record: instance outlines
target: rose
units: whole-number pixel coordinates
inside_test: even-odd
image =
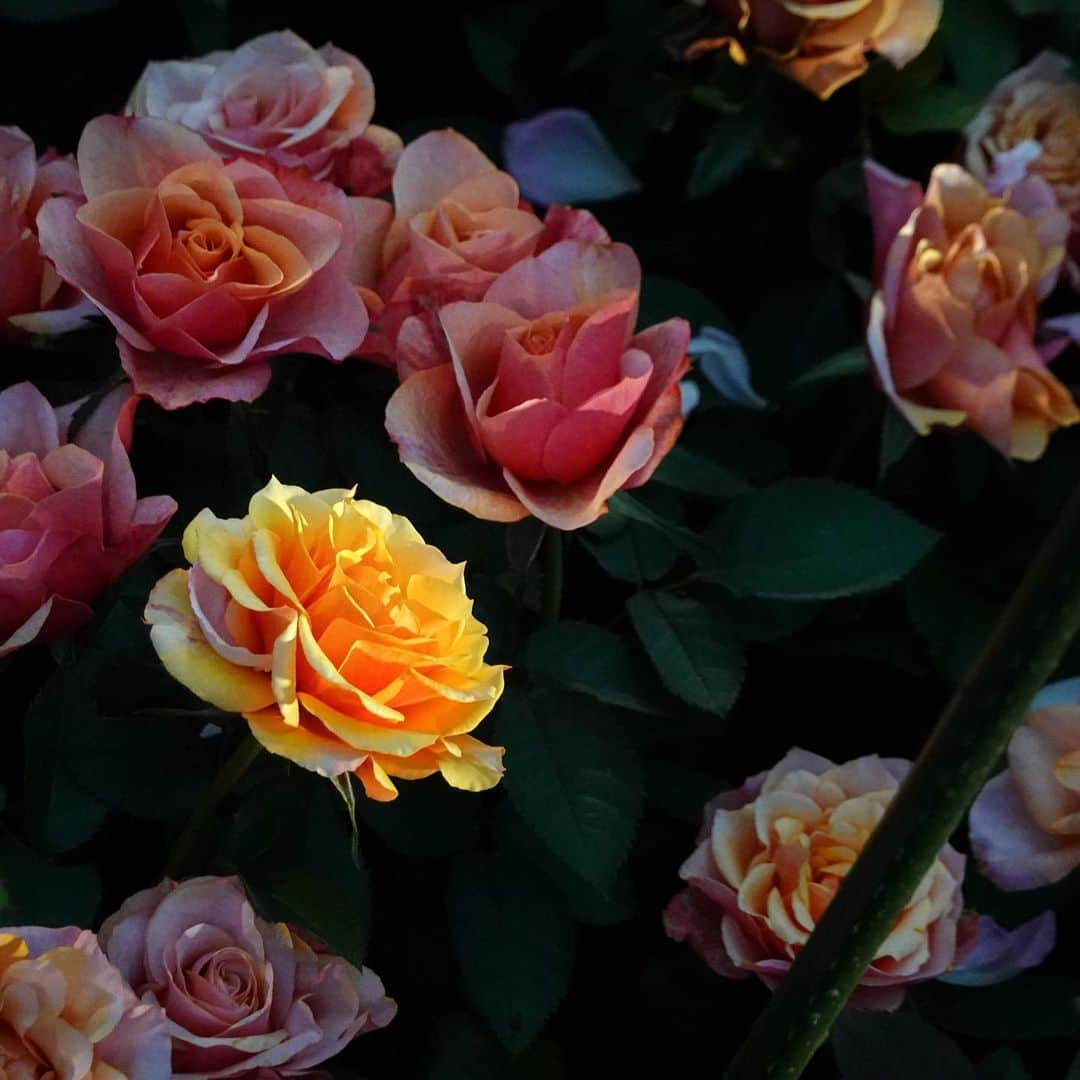
[[[980,868],[997,886],[1009,890],[1030,889],[1059,881],[1080,865],[1080,688],[1074,680],[1048,687],[1009,742],[1007,770],[990,779],[972,806],[969,819],[972,848]]]
[[[740,40],[762,52],[778,70],[825,100],[840,87],[864,74],[868,67],[866,53],[872,51],[886,57],[897,69],[905,66],[925,49],[941,18],[942,0],[733,0],[695,0],[704,3],[738,33],[738,38],[708,38],[692,43],[687,54],[690,59],[717,48],[728,47],[736,60],[746,62]]]
[[[169,880],[132,896],[101,926],[101,947],[144,1001],[158,1003],[164,1011],[172,1039],[172,1075],[208,1077],[250,1076],[265,1068],[278,1076],[297,1076],[335,1055],[356,1036],[387,1025],[396,1014],[396,1004],[386,996],[380,979],[369,969],[358,970],[344,959],[314,950],[299,933],[282,923],[267,923],[255,914],[237,878],[201,877],[177,883]]]
[[[81,288],[117,328],[121,359],[137,390],[170,409],[215,397],[249,401],[264,391],[271,377],[265,359],[283,352],[309,352],[339,361],[357,349],[367,330],[367,312],[356,287],[365,283],[367,250],[390,211],[380,200],[348,198],[332,185],[285,173],[278,175],[243,159],[224,165],[199,135],[163,120],[100,117],[88,123],[78,146],[79,169],[89,202],[77,210],[65,200],[48,201],[38,215],[41,244],[63,278]]]
[[[49,151],[38,160],[32,140],[17,127],[0,127],[0,338],[18,337],[27,334],[56,334],[75,328],[95,309],[76,290],[63,282],[40,250],[35,220],[41,205],[52,196],[63,198],[78,206],[84,199],[76,167],[71,157],[60,157]]]
[[[636,258],[627,246],[567,240],[515,265],[489,286],[484,303],[456,302],[443,307],[437,316],[450,347],[452,363],[426,367],[420,360],[387,404],[386,424],[405,465],[443,499],[485,520],[514,521],[531,514],[556,528],[576,530],[605,512],[607,499],[620,490],[643,485],[675,441],[682,426],[678,383],[689,366],[685,355],[691,332],[683,319],[673,319],[634,335],[640,274]]]
[[[127,388],[118,388],[102,399],[69,440],[68,431],[80,402],[55,410],[33,385],[22,382],[0,393],[0,656],[35,640],[46,640],[77,629],[92,618],[90,603],[144,554],[176,510],[176,503],[167,496],[136,499],[135,481],[128,458],[136,400]]]
[[[668,936],[688,943],[715,972],[734,979],[753,974],[774,988],[787,972],[884,813],[910,766],[906,761],[867,756],[840,765],[795,748],[771,770],[748,779],[741,788],[720,795],[705,807],[703,838],[679,872],[689,887],[671,900],[663,916]],[[851,1002],[861,1009],[894,1009],[903,1000],[905,984],[936,977],[960,960],[970,944],[971,921],[961,921],[964,857],[946,845],[923,878],[861,980]]]
[[[1069,222],[1043,179],[1030,176],[1001,198],[990,195],[978,181],[959,166],[944,163],[933,170],[925,196],[918,184],[901,179],[872,162],[865,167],[874,230],[876,291],[871,300],[867,342],[873,367],[886,394],[921,435],[937,424],[969,426],[1005,455],[1027,461],[1041,457],[1053,429],[1078,422],[1080,414],[1068,391],[1049,371],[1033,340],[1037,302],[1052,290],[1062,258]]]
[[[224,157],[264,158],[277,165],[302,169],[316,179],[336,178],[357,195],[376,195],[385,190],[402,142],[392,131],[369,124],[375,108],[374,84],[369,73],[356,57],[328,43],[317,51],[291,30],[257,36],[234,51],[218,51],[192,61],[149,62],[126,106],[129,114],[167,119],[198,132]]]
[[[1074,283],[1080,285],[1080,274],[1076,271],[1075,260],[1080,259],[1080,86],[1068,76],[1070,61],[1065,57],[1047,50],[997,84],[965,131],[967,142],[966,163],[969,170],[987,184],[988,189],[997,195],[1027,175],[1041,176],[1053,189],[1059,205],[1071,216]]]
[[[162,1011],[156,1004],[140,1003],[114,967],[105,959],[93,933],[75,928],[10,927],[0,929],[0,1076],[16,1080],[61,1077],[73,1080],[160,1080],[169,1075],[169,1040]]]
[[[250,501],[248,517],[223,521],[204,509],[184,532],[184,551],[193,569],[172,571],[153,588],[146,611],[155,650],[170,673],[200,697],[225,710],[243,713],[255,737],[268,749],[326,776],[355,772],[372,798],[390,800],[398,794],[392,778],[416,779],[440,772],[452,786],[474,791],[493,787],[502,776],[501,749],[486,746],[468,734],[491,711],[503,690],[503,668],[485,663],[486,628],[474,618],[460,563],[455,565],[423,540],[407,520],[341,489],[312,493],[272,481]]]

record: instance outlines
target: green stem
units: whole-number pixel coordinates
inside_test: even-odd
[[[542,620],[545,624],[557,621],[560,615],[562,599],[564,570],[563,543],[562,531],[549,526],[543,538],[544,559]]]
[[[169,854],[164,871],[166,877],[179,877],[187,863],[193,848],[209,824],[219,804],[246,772],[259,754],[262,747],[249,732],[245,732],[243,738],[223,765],[210,785],[202,794],[182,832],[175,842]]]
[[[1080,625],[1080,487],[1069,500],[1054,531],[1048,537],[981,652],[960,683],[914,767],[794,964],[726,1071],[727,1080],[788,1080],[799,1076],[820,1045],[918,885],[994,769],[1035,694],[1053,674]]]

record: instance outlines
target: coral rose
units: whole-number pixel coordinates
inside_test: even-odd
[[[449,345],[452,363],[414,370],[387,404],[386,425],[405,465],[442,498],[482,519],[513,521],[531,514],[556,528],[576,530],[605,512],[607,499],[620,490],[643,485],[675,441],[682,426],[678,383],[689,367],[686,354],[690,333],[687,322],[675,318],[634,335],[641,269],[628,246],[565,240],[514,266],[489,286],[484,303],[454,302],[442,308],[438,317]]]
[[[55,410],[32,384],[20,383],[0,393],[0,657],[35,640],[46,640],[82,627],[93,616],[89,604],[146,552],[176,510],[176,503],[167,496],[136,499],[135,481],[127,455],[136,403],[128,388],[117,388],[102,400],[69,440],[67,431],[80,402]]]
[[[708,38],[691,44],[687,54],[691,58],[716,48],[728,47],[737,59],[744,60],[743,42],[766,55],[777,69],[824,100],[840,87],[862,75],[868,68],[866,53],[872,51],[886,57],[896,68],[902,68],[922,52],[939,25],[943,0],[696,0],[705,3],[737,33],[737,38]]]
[[[389,1024],[396,1012],[396,1004],[386,996],[380,979],[369,968],[359,970],[342,958],[315,951],[296,931],[282,923],[267,923],[255,914],[238,879],[204,876],[177,883],[169,880],[132,896],[101,926],[101,947],[144,1001],[156,1003],[164,1010],[172,1040],[172,1070],[165,1075],[209,1078],[259,1075],[298,1076],[335,1055],[355,1037]]]
[[[474,791],[493,787],[502,775],[502,749],[489,747],[468,734],[492,710],[503,689],[503,668],[485,663],[486,629],[473,615],[460,564],[452,564],[403,518],[341,489],[309,494],[273,480],[251,499],[247,518],[222,521],[204,509],[184,532],[184,551],[193,569],[172,571],[153,588],[146,611],[154,646],[169,672],[202,698],[222,709],[243,713],[255,737],[268,749],[326,776],[355,772],[370,797],[388,801],[398,794],[392,778],[417,779],[440,772],[452,786]]]
[[[867,341],[872,364],[886,394],[921,435],[937,424],[969,426],[1005,455],[1026,461],[1039,458],[1053,429],[1078,422],[1080,414],[1067,389],[1049,371],[1033,341],[1037,303],[1052,290],[1062,261],[1069,224],[1044,179],[1030,176],[1001,197],[990,195],[980,182],[959,166],[944,163],[933,170],[927,191],[870,162],[866,174],[874,229],[876,290],[871,301]]]
[[[1070,216],[1072,225],[1071,253],[1074,260],[1080,259],[1080,84],[1069,77],[1070,61],[1065,57],[1047,50],[1000,82],[965,130],[967,141],[966,163],[969,170],[983,181],[997,195],[1027,175],[1041,176],[1052,188],[1059,204]],[[1080,283],[1074,263],[1074,284]]]
[[[402,144],[395,133],[369,123],[376,107],[372,76],[356,57],[328,43],[317,51],[291,30],[262,34],[233,51],[218,51],[194,60],[149,62],[126,105],[129,114],[162,118],[199,132],[224,157],[264,158],[277,165],[303,169],[313,178],[344,180],[355,195],[377,195],[386,188]]]
[[[284,352],[308,352],[340,361],[356,349],[366,334],[369,319],[357,287],[363,284],[365,247],[391,211],[380,200],[348,198],[337,187],[286,173],[276,175],[246,159],[224,164],[199,135],[164,120],[100,117],[87,124],[78,147],[78,164],[88,202],[77,210],[66,200],[48,201],[38,215],[41,244],[63,278],[81,288],[116,327],[122,363],[137,390],[170,409],[213,398],[252,401],[267,387],[271,375],[265,359]]]
[[[93,933],[75,928],[0,927],[0,1076],[14,1080],[63,1078],[67,1080],[162,1080],[169,1075],[169,1039],[162,1010],[154,1003],[140,1003],[115,967],[103,955]]]
[[[1059,881],[1080,865],[1080,682],[1072,680],[1049,687],[1033,703],[1033,709],[1013,736],[1008,749],[1008,769],[990,780],[973,803],[969,820],[972,848],[980,868],[999,887],[1009,890],[1030,889]]]
[[[0,127],[0,339],[18,337],[28,334],[57,334],[74,328],[96,310],[76,289],[64,283],[41,252],[37,236],[36,215],[44,202],[53,196],[67,199],[75,207],[84,201],[77,169],[71,157],[61,157],[49,152],[38,159],[31,139],[17,127]]]
[[[774,988],[787,972],[887,808],[910,765],[905,761],[866,756],[841,765],[796,748],[771,770],[748,779],[741,788],[721,795],[706,806],[702,842],[679,871],[689,888],[672,899],[663,915],[667,934],[676,940],[687,942],[715,972],[733,979],[753,974]],[[902,1001],[907,984],[936,977],[958,962],[971,943],[972,920],[961,920],[964,857],[947,845],[920,883],[851,997],[854,1006],[866,1009],[894,1009]]]

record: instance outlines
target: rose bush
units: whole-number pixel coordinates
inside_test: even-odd
[[[114,324],[122,363],[138,391],[170,409],[209,399],[252,400],[265,390],[271,376],[265,360],[283,352],[308,352],[341,361],[359,346],[368,330],[368,315],[358,290],[370,262],[364,251],[390,211],[380,200],[348,198],[334,186],[268,170],[243,159],[225,164],[199,135],[161,119],[98,117],[85,128],[78,149],[79,172],[89,201],[77,209],[64,199],[47,202],[37,217],[41,246],[63,278],[81,289]]]
[[[0,927],[0,1075],[14,1080],[61,1077],[71,1080],[162,1080],[169,1075],[169,1042],[164,1014],[155,1003],[140,1003],[114,966],[105,958],[93,934],[76,928]]]
[[[380,979],[369,969],[358,970],[343,959],[315,949],[285,923],[268,923],[256,915],[236,878],[201,877],[177,883],[169,880],[132,896],[101,926],[102,948],[143,1000],[163,1009],[172,1041],[171,1076],[248,1077],[265,1068],[282,1077],[301,1075],[339,1052],[354,1037],[388,1025],[396,1013],[396,1004],[386,996]]]
[[[391,800],[398,794],[392,778],[417,779],[439,772],[454,787],[478,791],[494,786],[502,776],[501,751],[468,735],[493,708],[503,689],[503,668],[485,663],[486,629],[472,614],[472,603],[465,591],[463,570],[425,542],[407,520],[341,489],[311,494],[273,481],[252,497],[247,518],[222,520],[205,510],[185,530],[184,551],[193,569],[172,571],[153,589],[146,610],[154,646],[169,673],[205,700],[225,710],[243,713],[257,739],[269,750],[326,776],[355,773],[372,799]]]
[[[147,551],[177,508],[171,496],[136,499],[135,480],[128,458],[136,400],[123,386],[111,392],[82,418],[71,439],[67,436],[80,402],[56,410],[30,383],[21,383],[0,392],[0,657],[35,640],[46,640],[78,629],[92,618],[90,603]]]

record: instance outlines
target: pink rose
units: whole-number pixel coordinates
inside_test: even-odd
[[[887,396],[921,435],[937,424],[971,427],[1005,456],[1031,461],[1041,457],[1052,430],[1078,422],[1080,414],[1067,389],[1050,373],[1034,341],[1037,304],[1054,289],[1070,224],[1045,181],[1032,175],[1000,197],[989,194],[980,182],[957,165],[941,164],[934,169],[925,195],[920,185],[896,176],[872,162],[865,168],[874,229],[876,290],[871,301],[867,343],[874,370]]]
[[[755,974],[768,986],[776,987],[790,967],[892,799],[910,765],[905,761],[868,756],[840,765],[795,748],[769,772],[750,778],[741,788],[719,796],[706,806],[703,835],[698,847],[679,871],[689,888],[674,897],[663,915],[668,936],[688,943],[715,972],[733,979]],[[851,998],[855,1008],[892,1010],[902,1002],[905,985],[939,976],[961,960],[972,942],[973,920],[961,919],[964,857],[947,845],[921,882]]]
[[[268,358],[284,352],[307,352],[341,361],[358,347],[367,332],[368,316],[359,289],[375,271],[374,245],[391,211],[377,199],[348,198],[335,186],[238,159],[225,165],[199,135],[164,120],[100,117],[87,124],[78,147],[79,172],[89,201],[77,209],[64,199],[46,203],[37,217],[42,246],[63,278],[82,289],[115,326],[122,363],[138,393],[147,394],[164,407],[176,408],[209,398],[253,401],[269,384]]]
[[[512,522],[530,514],[559,529],[577,529],[605,512],[607,500],[617,491],[645,484],[683,427],[678,382],[689,366],[685,355],[691,331],[684,320],[673,319],[635,334],[641,268],[627,246],[565,240],[501,273],[486,289],[484,302],[452,302],[436,316],[449,346],[451,363],[426,363],[424,346],[438,339],[414,321],[403,324],[402,337],[415,351],[408,358],[411,372],[387,404],[386,427],[408,469],[442,498],[480,518]]]
[[[64,283],[40,251],[35,216],[44,202],[55,195],[77,206],[85,200],[73,159],[48,152],[38,159],[31,139],[17,127],[0,127],[0,339],[33,334],[52,334],[65,332],[78,326],[86,316],[94,313],[94,308],[76,289]]]
[[[1008,750],[1008,769],[987,782],[972,807],[969,820],[972,848],[980,868],[996,885],[1007,890],[1029,889],[1058,882],[1080,866],[1080,688],[1074,681],[1056,685],[1069,691],[1066,703],[1041,704],[1039,699],[1011,740]]]
[[[117,970],[104,957],[93,933],[75,928],[0,927],[0,1076],[16,1080],[43,1078],[70,1080],[162,1080],[169,1075],[169,1039],[161,1009],[155,1003],[140,1003]]]
[[[343,959],[316,950],[295,931],[281,923],[269,924],[255,914],[237,878],[197,877],[179,883],[168,881],[130,897],[103,925],[100,934],[103,949],[143,1000],[161,1003],[172,1035],[172,1074],[215,1078],[254,1075],[297,1076],[335,1055],[356,1036],[387,1025],[395,1016],[396,1004],[386,996],[380,979],[369,969],[358,970]]]
[[[0,657],[35,640],[46,640],[77,629],[92,618],[90,603],[145,553],[177,509],[174,500],[166,496],[138,499],[128,455],[136,400],[124,386],[106,396],[69,441],[68,429],[79,402],[54,410],[34,386],[22,382],[0,393]]]
[[[376,195],[385,189],[403,144],[397,134],[370,124],[375,105],[374,85],[369,72],[356,57],[328,43],[318,50],[289,30],[260,35],[233,51],[214,52],[196,60],[150,62],[132,93],[126,111],[131,114],[166,119],[198,132],[224,157],[264,158],[277,165],[302,169],[315,179],[333,178],[357,195]]]

